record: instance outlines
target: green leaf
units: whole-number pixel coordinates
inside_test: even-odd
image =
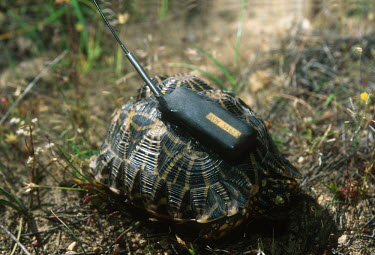
[[[79,5],[77,0],[71,0],[71,1],[73,8],[74,11],[77,17],[79,22],[83,27],[82,31],[80,31],[81,35],[81,46],[87,54],[89,47],[89,43],[88,34],[86,30],[86,23]]]
[[[241,9],[239,26],[238,27],[236,37],[235,54],[234,58],[234,62],[237,66],[239,55],[240,42],[242,37],[242,31],[244,16],[246,8],[246,2],[245,0],[241,0]]]
[[[27,211],[27,209],[21,200],[15,195],[11,193],[0,187],[0,193],[1,193],[7,197],[9,201],[8,202],[13,204],[14,206],[14,203],[18,205],[16,206],[18,211]]]
[[[225,88],[225,83],[223,81],[213,74],[204,70],[197,66],[188,64],[181,64],[181,66],[187,68],[198,71],[205,75],[206,75],[217,84],[223,89]]]
[[[210,58],[219,68],[228,80],[233,88],[235,88],[237,87],[237,83],[236,80],[224,66],[224,65],[220,63],[220,61],[211,54],[205,50],[197,46],[195,48],[197,49],[204,54]]]
[[[21,211],[20,208],[16,205],[6,200],[2,199],[0,199],[0,204],[4,205],[5,206],[10,207],[14,209],[19,212]]]

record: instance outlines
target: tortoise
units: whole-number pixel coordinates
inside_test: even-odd
[[[151,79],[160,88],[162,93],[168,93],[180,86],[188,87],[207,99],[216,102],[239,118],[256,128],[257,138],[255,149],[248,152],[240,160],[234,161],[224,159],[189,135],[184,128],[165,120],[158,108],[158,102],[145,84],[139,91],[136,99],[132,98],[114,113],[106,137],[98,155],[93,158],[90,165],[96,180],[117,194],[125,197],[127,202],[146,211],[154,217],[171,220],[177,223],[196,223],[200,230],[199,235],[204,238],[216,238],[221,237],[250,217],[265,216],[279,213],[280,209],[287,208],[292,195],[297,188],[298,171],[278,150],[272,140],[263,121],[240,99],[230,92],[210,87],[206,82],[194,76],[185,74],[171,76],[157,76]]]

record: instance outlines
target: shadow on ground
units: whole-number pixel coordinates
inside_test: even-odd
[[[167,222],[156,221],[155,219],[148,219],[146,215],[136,209],[126,207],[121,209],[120,219],[110,221],[110,224],[126,223],[133,219],[134,231],[139,233],[131,236],[139,236],[139,240],[134,240],[123,239],[116,248],[118,251],[137,252],[139,247],[147,248],[141,244],[148,243],[148,250],[151,251],[159,246],[165,251],[176,254],[263,254],[258,252],[275,255],[282,254],[324,254],[333,248],[337,247],[337,228],[332,218],[327,209],[318,204],[311,196],[301,193],[296,195],[291,204],[291,207],[287,214],[286,219],[282,220],[258,219],[250,221],[229,234],[223,238],[218,240],[210,240],[194,239],[192,233],[187,233],[188,231],[185,224],[177,225],[172,225]],[[116,209],[119,200],[109,206]]]

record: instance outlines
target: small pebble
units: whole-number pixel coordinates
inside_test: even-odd
[[[141,250],[143,249],[140,249],[136,250],[135,254],[138,255],[142,255],[145,253]]]
[[[338,244],[344,245],[347,241],[348,239],[348,235],[344,235],[346,234],[342,235],[342,236],[338,238]]]
[[[67,250],[70,251],[76,251],[78,246],[77,242],[73,242],[68,246]]]
[[[303,158],[305,157],[300,156],[302,157],[299,157],[297,161],[299,162],[297,163],[303,163],[305,159]]]
[[[320,195],[317,200],[317,201],[319,204],[323,204],[323,203],[325,199],[323,195]]]

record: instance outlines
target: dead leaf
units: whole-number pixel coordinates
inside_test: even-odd
[[[12,144],[13,143],[17,142],[17,135],[13,133],[9,133],[5,135],[5,142],[8,143]]]

